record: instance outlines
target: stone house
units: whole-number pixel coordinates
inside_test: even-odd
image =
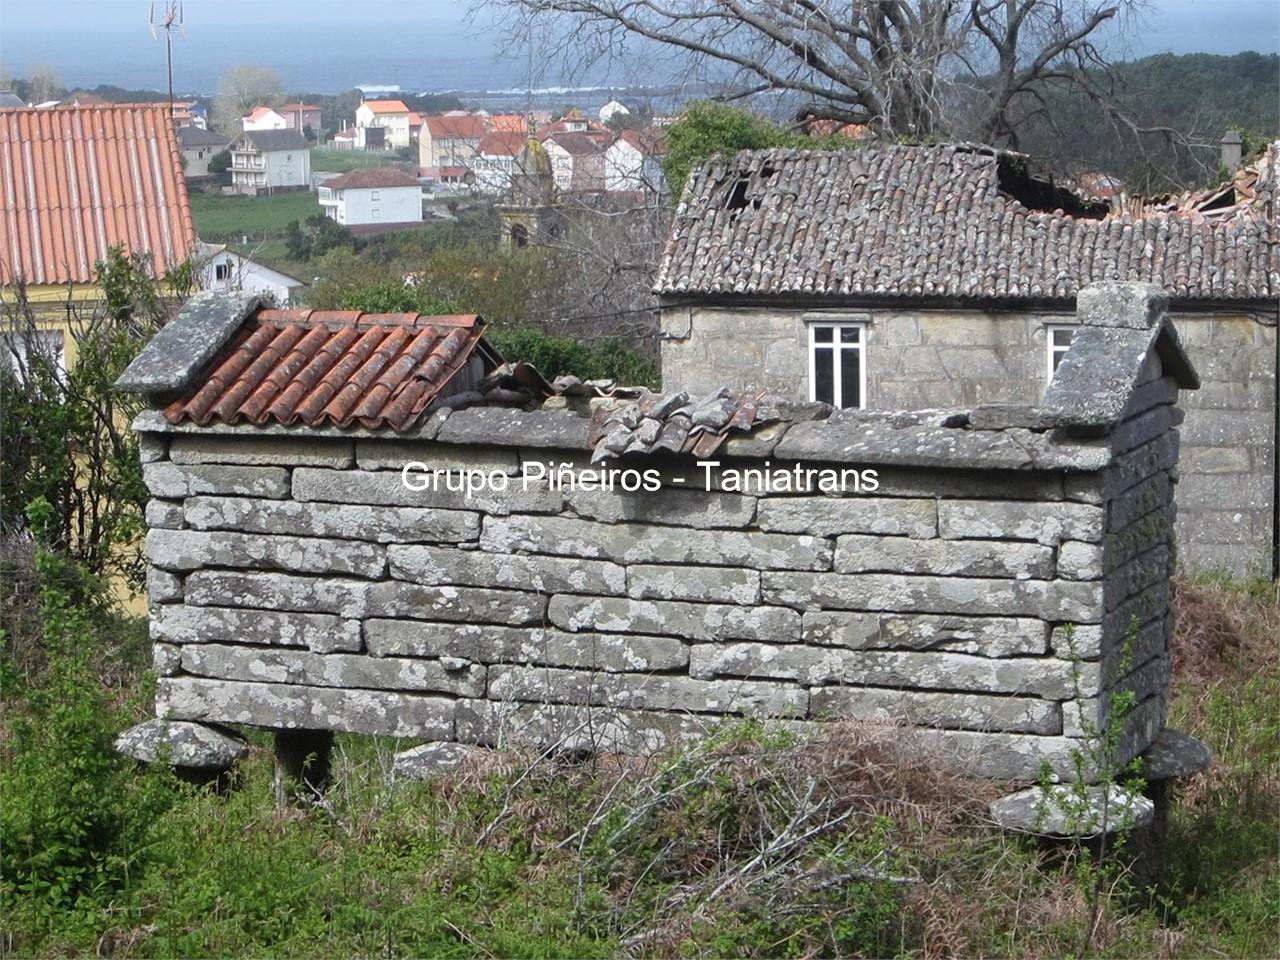
[[[1117,688],[1136,694],[1119,739],[1119,763],[1150,748],[1165,724],[1171,630],[1172,502],[1178,456],[1178,393],[1198,385],[1160,293],[1132,284],[1082,290],[1074,338],[1040,401],[942,414],[877,413],[715,391],[705,397],[548,384],[497,365],[478,318],[261,309],[254,299],[201,293],[135,357],[117,386],[147,395],[151,408],[136,418],[148,503],[148,576],[159,722],[207,731],[201,724],[244,724],[271,729],[303,753],[325,749],[321,730],[487,745],[514,737],[576,749],[647,751],[702,734],[726,718],[761,717],[804,733],[833,718],[905,721],[900,741],[945,749],[974,774],[1034,780],[1044,762],[1067,778]],[[770,464],[789,464],[846,479],[767,479]]]
[[[1178,524],[1181,558],[1187,569],[1225,569],[1237,575],[1275,574],[1277,566],[1277,319],[1280,294],[1276,147],[1217,189],[1158,200],[1124,197],[1108,202],[1087,199],[1030,174],[1023,156],[971,145],[901,146],[829,152],[766,151],[713,160],[691,177],[675,216],[655,285],[661,304],[661,356],[664,384],[697,390],[720,383],[865,409],[944,408],[977,403],[1028,403],[1041,397],[1077,326],[1071,315],[1080,286],[1098,280],[1140,280],[1164,287],[1171,299],[1172,316],[1205,383],[1186,403]]]
[[[253,195],[263,192],[309,189],[311,174],[310,162],[311,146],[301,133],[289,129],[243,132],[232,143],[230,148],[232,159],[231,171],[233,188],[238,192]]]

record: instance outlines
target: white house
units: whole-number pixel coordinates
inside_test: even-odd
[[[561,191],[588,192],[605,190],[604,146],[598,139],[585,132],[571,131],[562,133],[554,133],[544,139],[543,144],[550,162],[555,187]]]
[[[268,297],[277,305],[286,306],[298,300],[306,285],[303,281],[248,258],[224,246],[199,242],[196,257],[201,272],[202,288],[206,290],[230,290],[256,294]]]
[[[605,189],[612,192],[637,191],[660,193],[665,191],[665,181],[661,161],[665,153],[665,143],[661,131],[649,128],[638,130],[623,130],[605,151]]]
[[[494,132],[487,133],[480,143],[471,165],[475,178],[475,186],[478,192],[489,195],[501,195],[509,192],[516,167],[516,160],[528,137],[522,132]]]
[[[422,188],[415,177],[394,168],[383,167],[360,169],[325,181],[318,188],[319,202],[325,215],[345,226],[352,227],[417,223],[422,221]]]
[[[247,115],[241,118],[243,131],[283,130],[289,128],[289,122],[287,118],[273,109],[265,106],[257,106]]]
[[[629,115],[631,111],[622,103],[615,99],[611,99],[599,109],[598,114],[599,120],[603,123],[608,124],[616,117]]]
[[[310,145],[300,133],[292,129],[245,132],[239,135],[231,144],[232,164],[232,184],[239,192],[255,195],[259,192],[310,188]]]
[[[401,148],[410,146],[410,109],[402,100],[365,100],[356,110],[357,147],[365,149]]]

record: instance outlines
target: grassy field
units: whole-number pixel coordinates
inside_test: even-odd
[[[161,770],[134,772],[109,753],[112,732],[149,713],[142,680],[114,691],[98,737],[84,703],[91,664],[51,702],[8,697],[9,727],[0,774],[0,811],[13,820],[0,898],[6,955],[188,956],[685,957],[1164,957],[1273,957],[1280,902],[1277,838],[1280,803],[1280,592],[1276,585],[1180,584],[1172,724],[1207,741],[1216,753],[1212,767],[1180,788],[1170,818],[1164,879],[1145,890],[1114,861],[1096,919],[1083,893],[1097,869],[1084,849],[1043,848],[998,832],[986,816],[986,802],[1008,786],[955,777],[925,753],[905,758],[891,749],[897,730],[854,725],[828,728],[824,741],[807,743],[748,724],[728,729],[717,742],[652,758],[544,755],[509,747],[481,754],[434,784],[408,783],[389,777],[394,741],[340,736],[333,784],[323,803],[277,800],[268,738],[258,734],[235,788],[225,795],[176,784]],[[60,838],[92,813],[103,832],[57,846],[25,820]],[[115,677],[126,658],[122,648],[99,651]],[[141,624],[126,651],[146,651]],[[71,871],[88,858],[97,866],[89,873]],[[81,626],[85,638],[113,635]],[[39,720],[24,732],[14,717]],[[104,755],[86,758],[90,740]]]
[[[301,221],[320,212],[316,193],[309,191],[296,191],[254,197],[240,196],[228,196],[212,193],[194,193],[191,197],[191,208],[198,236],[208,242],[239,242],[244,235],[252,240],[281,235],[289,222],[293,220]]]
[[[368,167],[393,166],[411,171],[415,169],[415,163],[401,160],[392,153],[380,153],[352,150],[337,150],[313,149],[311,156],[311,167],[313,171],[337,172],[341,173]]]

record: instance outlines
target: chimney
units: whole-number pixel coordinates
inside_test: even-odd
[[[1221,156],[1221,165],[1227,172],[1234,172],[1241,164],[1243,156],[1243,143],[1240,134],[1235,130],[1228,130],[1220,140]]]

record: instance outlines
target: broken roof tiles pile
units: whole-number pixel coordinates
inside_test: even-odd
[[[966,145],[894,146],[836,151],[768,150],[712,160],[690,177],[665,249],[655,288],[662,295],[779,295],[791,297],[898,297],[1068,299],[1084,284],[1104,280],[1139,280],[1159,284],[1175,299],[1264,300],[1280,295],[1280,249],[1276,242],[1277,147],[1260,158],[1252,185],[1211,204],[1180,204],[1178,210],[1150,203],[1110,212],[1025,173],[1025,157]]]
[[[757,424],[760,396],[753,394],[733,394],[726,388],[721,388],[695,401],[684,391],[667,394],[645,393],[638,401],[610,408],[602,406],[593,411],[589,440],[594,450],[591,462],[628,454],[667,451],[673,453],[689,453],[701,458],[713,454],[734,431],[749,431]]]

